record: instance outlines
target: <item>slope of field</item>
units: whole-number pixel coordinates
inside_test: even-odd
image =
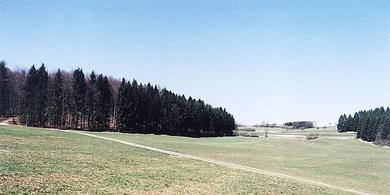
[[[123,193],[153,194],[160,193],[170,194],[195,193],[201,194],[252,193],[270,193],[331,194],[345,193],[325,188],[273,177],[250,173],[238,170],[172,156],[86,136],[58,131],[28,128],[0,126],[0,194],[19,193],[87,193],[93,194],[110,193],[118,194]],[[168,137],[140,135],[134,135],[142,140],[149,137],[153,140],[160,138],[164,142]],[[99,133],[100,135],[117,136],[127,139],[133,135]],[[182,138],[170,137],[182,142],[188,139]],[[218,145],[221,141],[216,140]]]
[[[390,180],[390,149],[367,144],[354,139],[335,139],[326,137],[321,137],[316,140],[289,139],[271,138],[223,137],[219,138],[191,138],[153,135],[125,134],[115,133],[96,133],[102,136],[128,141],[145,145],[204,157],[272,171],[291,175],[353,189],[369,193],[386,194],[390,194],[390,187],[388,183]],[[321,133],[323,134],[336,136],[335,130],[330,129]],[[341,137],[352,137],[348,134],[340,134]]]

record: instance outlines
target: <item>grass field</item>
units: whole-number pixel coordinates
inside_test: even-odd
[[[353,138],[351,134],[340,134],[334,129],[329,129],[321,130],[319,139],[313,140],[269,138],[227,137],[215,138],[191,138],[153,135],[126,134],[116,133],[98,133],[99,135],[165,149],[206,157],[268,170],[292,175],[324,182],[335,185],[347,187],[369,193],[382,194],[390,194],[390,148],[376,146],[362,142]],[[336,139],[326,136],[321,137],[323,135],[332,135],[337,136],[337,134],[341,137],[351,137],[348,139]],[[303,134],[316,131],[316,129],[310,129],[305,132],[296,132]]]
[[[125,193],[132,194],[155,194],[159,193],[168,194],[252,194],[256,193],[267,194],[344,194],[346,193],[322,187],[296,182],[289,180],[261,175],[192,160],[180,158],[168,155],[132,147],[117,143],[66,132],[29,128],[0,126],[0,194],[21,193],[58,193],[72,194],[76,193],[101,194],[121,194]],[[111,133],[97,133],[100,135],[117,137],[126,140],[130,139],[135,141],[168,148],[170,141],[173,148],[195,153],[205,151],[204,156],[213,156],[219,159],[215,152],[224,145],[230,148],[234,145],[239,146],[249,145],[252,141],[239,138],[229,138],[197,139],[147,135],[135,135]],[[190,149],[195,146],[200,149]]]

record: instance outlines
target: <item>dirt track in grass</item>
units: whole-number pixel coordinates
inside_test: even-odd
[[[274,177],[282,178],[300,182],[310,184],[331,188],[357,194],[370,194],[368,193],[359,191],[352,189],[325,183],[319,181],[311,180],[303,178],[276,172],[273,172],[257,168],[250,167],[232,163],[196,156],[183,153],[166,150],[147,146],[130,142],[115,139],[91,134],[85,132],[70,130],[60,130],[66,132],[79,134],[109,141],[117,142],[118,143],[149,150],[184,158],[205,162],[209,163],[223,166],[242,170],[255,173],[266,175]]]

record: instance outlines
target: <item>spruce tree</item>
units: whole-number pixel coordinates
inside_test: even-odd
[[[35,126],[36,124],[36,107],[35,103],[36,95],[37,78],[36,80],[37,75],[37,71],[34,65],[32,65],[28,72],[24,89],[24,107],[23,118],[27,126]]]
[[[390,141],[390,118],[388,115],[384,120],[383,122],[378,129],[378,138],[381,140],[385,140]]]
[[[118,131],[123,132],[126,130],[126,114],[125,116],[126,110],[126,80],[123,78],[120,86],[118,92],[117,100],[116,105],[116,127]]]
[[[84,124],[85,110],[86,112],[85,105],[85,95],[87,87],[84,74],[82,70],[82,69],[79,68],[74,71],[73,76],[73,83],[72,87],[74,104],[73,119],[73,128],[78,129],[79,125],[82,129]]]
[[[36,88],[37,88],[35,101],[37,113],[38,124],[40,127],[44,127],[47,121],[47,113],[48,93],[48,73],[44,64],[42,64],[38,70],[37,74],[37,84]]]
[[[339,118],[338,122],[337,127],[338,132],[343,132],[343,127],[344,119],[342,114]]]
[[[94,72],[93,71],[90,75],[89,81],[87,86],[86,99],[86,105],[87,123],[87,128],[90,129],[95,129],[96,121],[95,111],[96,103],[96,76]]]
[[[10,110],[10,91],[11,93],[10,84],[10,80],[8,70],[4,61],[1,61],[0,64],[0,116],[3,116],[7,114]]]
[[[63,104],[64,100],[64,88],[63,77],[61,72],[59,68],[58,70],[54,76],[50,89],[49,111],[48,116],[50,120],[51,125],[54,127],[62,127],[63,125],[64,119],[65,117]]]
[[[45,126],[47,119],[47,108],[48,92],[47,88],[48,84],[48,74],[43,63],[37,71],[34,64],[30,69],[27,75],[24,95],[25,93],[24,101],[25,109],[24,114],[24,118],[27,125],[34,126],[38,126],[40,127]]]
[[[106,78],[102,76],[104,75],[100,74],[97,79],[96,86],[97,92],[96,113],[97,121],[96,130],[100,131],[107,130],[110,128],[110,123],[109,125],[110,119],[110,114],[111,100],[112,96],[110,87],[107,76]]]

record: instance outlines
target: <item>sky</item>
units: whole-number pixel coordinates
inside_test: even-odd
[[[94,71],[118,78],[136,79],[144,83],[149,82],[172,90],[177,93],[202,99],[214,106],[224,107],[233,114],[239,124],[257,124],[263,121],[282,123],[287,121],[302,120],[316,121],[320,125],[337,122],[341,113],[353,113],[358,110],[390,105],[390,1],[328,0],[301,1],[297,0],[247,1],[213,0],[172,0],[166,1],[134,0],[112,1],[78,0],[56,1],[28,0],[24,1],[12,0],[0,0],[0,60],[4,59],[10,68],[27,68],[33,64],[45,63],[49,71],[53,72],[59,68],[70,71],[80,67],[86,72]]]

